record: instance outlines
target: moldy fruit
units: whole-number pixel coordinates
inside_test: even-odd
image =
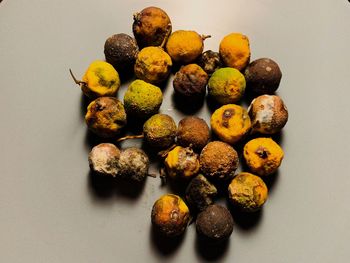
[[[281,163],[284,156],[284,152],[280,146],[270,138],[257,138],[248,142],[244,147],[243,154],[244,152],[244,158],[249,169],[254,173],[261,176],[265,176],[276,172]]]
[[[220,242],[228,239],[232,233],[233,229],[233,219],[231,214],[228,209],[222,206],[213,204],[209,206],[203,211],[198,215],[196,222],[196,228],[197,232],[200,236],[206,240],[214,242]]]
[[[277,63],[271,59],[267,58],[262,58],[254,61],[249,64],[245,71],[245,76],[247,84],[247,88],[257,94],[272,94],[278,89],[282,75],[281,71]]]
[[[228,143],[233,144],[237,142],[247,135],[251,127],[251,122],[247,112],[244,108],[238,105],[233,104],[229,104],[221,107],[214,112],[211,117],[211,127],[215,134],[223,141]]]
[[[288,112],[287,108],[282,100],[279,96],[273,95],[261,95],[253,100],[250,105],[248,111],[250,117],[252,122],[252,133],[270,134],[274,134],[280,131],[284,127],[288,120]]]
[[[217,194],[217,190],[215,186],[211,183],[201,174],[199,174],[191,180],[186,190],[186,199],[192,210],[192,208],[197,211],[202,211],[207,207],[212,204],[213,204],[213,199]]]
[[[141,182],[145,179],[148,174],[149,164],[149,158],[143,150],[137,148],[131,147],[132,148],[127,148],[122,151],[120,155],[119,162],[119,175],[123,178],[132,180],[137,182]]]
[[[249,64],[250,56],[250,49],[248,37],[239,33],[231,33],[223,38],[220,43],[219,50],[220,55],[223,61],[226,66],[235,68],[241,71]]]
[[[134,65],[136,57],[138,52],[138,48],[135,39],[123,33],[113,35],[106,40],[104,47],[104,52],[106,60],[109,63],[120,72],[125,72],[131,69]]]
[[[171,33],[172,27],[170,19],[164,10],[156,7],[147,7],[138,13],[134,14],[134,22],[132,27],[134,35],[137,41],[137,42],[140,47],[153,46],[160,46],[161,44],[168,36]]]
[[[234,103],[240,100],[244,93],[246,85],[245,79],[242,73],[241,73],[236,69],[227,67],[216,70],[210,78],[208,84],[208,94],[216,101],[221,104],[225,104]]]
[[[198,59],[198,65],[203,68],[204,71],[209,75],[213,74],[215,71],[223,66],[222,59],[221,61],[220,54],[217,52],[215,52],[211,50],[208,50],[201,54],[201,55]]]
[[[118,172],[118,163],[120,155],[120,150],[114,145],[110,143],[102,143],[92,148],[89,154],[88,160],[91,171],[96,174],[110,176],[115,177]]]
[[[206,72],[202,68],[196,64],[191,64],[184,66],[176,73],[173,81],[173,85],[175,92],[182,96],[195,99],[204,97],[206,91],[206,87],[208,80],[208,76]]]
[[[225,180],[233,178],[235,172],[238,166],[239,161],[237,152],[231,146],[226,143],[219,141],[214,141],[207,144],[203,149],[200,155],[200,162],[201,170],[205,176],[209,178]]]
[[[184,233],[189,222],[190,218],[189,210],[187,206],[183,200],[179,196],[171,194],[166,194],[159,198],[154,204],[152,209],[151,218],[152,223],[156,230],[162,234],[168,237],[172,237],[180,235]]]
[[[268,190],[266,185],[263,180],[259,177],[250,173],[242,172],[235,177],[230,184],[228,188],[229,198],[232,203],[233,204],[242,210],[246,212],[253,212],[261,209],[263,205],[266,201],[268,196]]]
[[[200,167],[199,163],[198,156],[192,149],[188,148],[184,148],[180,146],[177,146],[169,152],[165,160],[165,164],[168,176],[175,179],[187,179],[192,177],[198,173]]]
[[[85,116],[85,120],[88,127],[92,132],[101,137],[109,138],[114,136],[118,134],[122,128],[126,125],[126,115],[123,104],[117,99],[113,97],[100,97],[93,101],[88,105],[87,112]]]
[[[203,51],[204,45],[203,41],[210,36],[202,36],[197,33],[198,32],[192,31],[183,30],[179,30],[172,33],[169,38],[166,44],[166,49],[172,60],[178,63],[183,64],[187,64],[193,62],[200,56]]]
[[[206,122],[202,119],[198,117],[194,116],[184,117],[178,124],[177,139],[177,144],[178,144],[184,147],[188,147],[190,146],[195,150],[201,150],[208,142],[210,138],[210,131],[208,126]]]
[[[134,80],[129,86],[124,96],[124,101],[125,109],[128,115],[140,118],[146,118],[158,112],[159,109],[162,103],[163,98],[162,91],[158,87],[141,80]]]

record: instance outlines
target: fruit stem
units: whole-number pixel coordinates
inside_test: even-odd
[[[163,48],[164,50],[164,47],[170,35],[171,31],[171,24],[168,24],[167,31],[165,36],[160,46],[160,48]]]
[[[77,85],[85,84],[86,86],[87,83],[76,79],[74,75],[75,74],[73,74],[71,69],[69,69],[70,73],[70,74],[72,77],[74,81]]]
[[[145,136],[142,134],[140,135],[130,135],[117,139],[117,142],[119,142],[130,139],[137,139],[142,138]]]
[[[211,35],[201,35],[201,37],[203,41],[208,38],[211,38]]]
[[[165,158],[171,150],[172,150],[178,145],[174,144],[167,149],[159,152],[158,155],[163,158]]]
[[[138,22],[139,21],[138,16],[139,16],[139,12],[137,12],[133,14],[133,17],[134,21]]]

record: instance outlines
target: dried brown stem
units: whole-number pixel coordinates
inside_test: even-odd
[[[178,145],[174,144],[167,149],[159,152],[158,154],[161,158],[165,158],[171,150],[172,150]]]
[[[201,35],[201,37],[203,41],[208,38],[211,38],[211,35]]]
[[[171,24],[168,24],[168,26],[166,34],[160,46],[160,48],[163,48],[164,50],[164,47],[170,35],[171,31],[171,26],[172,28]]]
[[[144,135],[142,134],[140,135],[131,135],[127,136],[117,139],[117,142],[119,142],[130,139],[139,139],[144,137]]]
[[[85,84],[86,86],[87,83],[83,81],[77,80],[74,75],[71,69],[69,69],[70,74],[74,81],[77,85]]]

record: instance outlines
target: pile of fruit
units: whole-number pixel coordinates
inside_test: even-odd
[[[172,24],[167,14],[161,8],[149,7],[134,15],[133,30],[134,38],[126,34],[115,34],[106,40],[104,50],[106,61],[94,61],[88,68],[81,80],[77,80],[71,72],[74,82],[79,84],[84,94],[93,101],[88,105],[85,119],[89,130],[96,135],[109,141],[95,146],[91,151],[88,158],[91,171],[97,176],[122,178],[137,183],[142,183],[148,175],[150,159],[143,150],[133,147],[120,150],[115,144],[126,139],[142,138],[148,146],[159,153],[159,159],[165,168],[160,176],[168,181],[179,181],[188,186],[183,197],[173,194],[165,194],[155,202],[151,214],[151,220],[154,227],[158,232],[168,237],[181,235],[189,224],[191,218],[196,218],[196,228],[199,235],[204,239],[217,242],[228,239],[233,229],[233,219],[230,211],[226,207],[213,203],[219,192],[217,186],[223,186],[232,205],[245,212],[253,212],[261,209],[268,197],[268,189],[263,179],[267,178],[276,172],[282,161],[284,152],[271,136],[280,132],[288,120],[288,111],[282,99],[274,93],[279,86],[282,74],[277,63],[268,58],[258,59],[250,63],[250,47],[248,37],[240,33],[230,33],[222,39],[219,46],[219,53],[210,50],[203,52],[204,40],[210,36],[201,35],[194,31],[180,30],[172,32]],[[158,113],[163,101],[162,90],[157,86],[168,79],[172,68],[179,68],[173,79],[174,92],[188,105],[205,99],[206,93],[217,106],[211,117],[210,124],[213,137],[207,124],[203,119],[194,116],[185,117],[177,125],[171,116]],[[137,77],[128,87],[122,102],[115,97],[121,84],[120,76],[133,74]],[[144,128],[142,134],[120,137],[120,133],[131,119]],[[255,97],[248,109],[236,104],[240,101],[247,91]],[[240,155],[249,172],[242,172],[236,175]],[[236,152],[235,147],[243,143],[243,152]]]

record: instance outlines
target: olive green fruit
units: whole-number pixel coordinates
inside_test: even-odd
[[[153,114],[157,113],[162,103],[163,98],[162,91],[158,87],[144,81],[140,80],[134,80],[129,86],[124,96],[124,103],[125,109],[128,115],[140,118],[147,118]]]

